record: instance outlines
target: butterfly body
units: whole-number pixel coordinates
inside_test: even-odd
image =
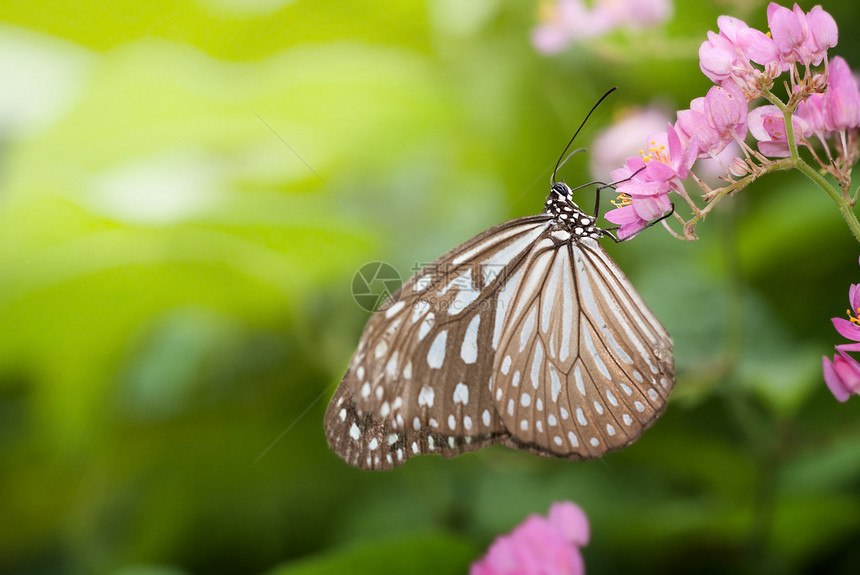
[[[571,189],[563,183],[554,183],[541,215],[519,218],[496,226],[445,254],[410,278],[369,320],[352,361],[329,406],[324,422],[330,447],[349,464],[367,469],[391,469],[415,454],[436,453],[449,457],[497,443],[543,455],[584,461],[632,443],[663,411],[674,381],[672,342],[668,334],[597,240],[607,233],[571,200]]]

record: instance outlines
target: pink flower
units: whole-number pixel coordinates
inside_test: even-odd
[[[751,28],[741,20],[727,16],[719,16],[718,21],[719,34],[708,31],[708,38],[699,48],[700,67],[703,73],[716,83],[721,83],[731,77],[739,86],[747,87],[751,91],[755,89],[755,76],[762,73],[752,66],[752,61],[762,66],[774,74],[773,63],[778,61],[780,53],[772,39],[760,31]]]
[[[660,217],[671,209],[671,203],[667,196],[670,191],[683,191],[682,180],[686,178],[698,154],[698,140],[694,138],[683,142],[679,131],[670,124],[666,132],[652,136],[647,154],[643,151],[639,156],[629,158],[624,167],[612,172],[612,179],[618,183],[616,187],[617,191],[629,198],[630,204],[624,201],[614,210],[609,211],[605,216],[607,220],[622,225],[618,235],[620,239],[627,239],[642,229],[650,221]]]
[[[750,133],[758,140],[758,147],[762,154],[769,157],[787,157],[789,153],[784,117],[782,112],[774,104],[755,108],[748,114],[748,125]],[[792,118],[792,125],[796,136],[809,133],[809,126],[804,119],[795,114]]]
[[[609,221],[620,226],[617,232],[617,236],[621,239],[627,239],[634,236],[648,226],[650,220],[640,217],[630,202],[629,196],[619,196],[626,199],[614,205],[621,206],[606,213],[605,218]],[[666,209],[671,208],[670,202]],[[666,196],[661,196],[661,198],[666,198]]]
[[[836,45],[838,38],[837,26],[832,17],[818,5],[807,15],[795,3],[793,11],[772,2],[767,8],[768,22],[774,42],[779,50],[783,62],[790,64],[797,62],[806,65],[819,65],[825,57],[827,49]]]
[[[846,401],[852,394],[860,396],[860,364],[846,352],[860,351],[860,343],[842,344],[836,346],[837,355],[832,360],[823,356],[823,376],[828,387],[840,403]],[[860,284],[852,284],[849,289],[849,301],[850,307],[847,312],[848,320],[837,317],[832,319],[833,324],[838,333],[844,337],[855,342],[860,342],[860,321],[857,316],[860,315]]]
[[[842,130],[860,127],[860,94],[857,83],[846,62],[840,57],[836,57],[831,61],[828,76],[828,87],[825,93],[827,112],[827,122],[830,130]]]
[[[698,142],[699,158],[717,156],[730,142],[743,140],[746,134],[747,111],[748,105],[740,89],[734,82],[724,81],[722,86],[712,87],[704,98],[697,98],[692,101],[690,109],[679,111],[676,126],[687,139],[696,138]]]
[[[532,32],[532,43],[539,52],[549,54],[560,52],[575,40],[598,36],[619,28],[642,28],[659,24],[668,19],[672,12],[671,0],[594,0],[590,8],[581,0],[557,0],[543,4],[540,17],[541,23]]]
[[[529,517],[508,535],[500,536],[490,547],[486,555],[471,566],[470,575],[584,575],[584,562],[578,547],[587,545],[589,538],[589,527],[587,518],[582,510],[571,502],[560,502],[552,504],[547,518],[535,515]]]
[[[546,54],[553,54],[564,50],[575,38],[586,37],[590,34],[598,34],[603,32],[591,20],[590,13],[582,0],[558,0],[557,2],[544,4],[541,11],[541,24],[532,31],[532,43],[539,52]]]

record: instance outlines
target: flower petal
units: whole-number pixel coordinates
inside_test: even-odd
[[[845,386],[839,378],[834,368],[832,360],[825,356],[822,359],[822,366],[823,376],[826,384],[836,399],[841,402],[845,402],[850,396],[850,394]]]
[[[845,338],[855,341],[860,341],[860,326],[842,318],[832,318],[832,322],[837,332]]]
[[[578,506],[570,502],[556,502],[550,508],[548,518],[550,523],[557,527],[567,538],[571,542],[578,546],[584,546],[588,544],[590,536],[590,531],[587,517],[583,510]]]

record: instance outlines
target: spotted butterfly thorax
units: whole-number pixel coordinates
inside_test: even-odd
[[[324,421],[329,446],[349,464],[366,469],[391,469],[417,454],[437,453],[450,457],[497,443],[545,456],[585,461],[633,443],[663,412],[675,379],[671,337],[597,240],[611,232],[596,226],[596,217],[584,213],[572,200],[572,190],[562,182],[553,183],[543,214],[511,220],[488,230],[451,251],[416,273],[369,319],[347,371],[329,405]]]

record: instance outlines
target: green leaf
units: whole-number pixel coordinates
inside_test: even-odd
[[[450,535],[436,534],[404,539],[373,543],[342,549],[313,558],[283,565],[269,572],[268,575],[318,575],[334,573],[357,575],[367,574],[377,575],[387,573],[397,574],[406,573],[419,575],[423,573],[437,575],[465,573],[470,563],[477,558],[479,553],[472,545]]]

